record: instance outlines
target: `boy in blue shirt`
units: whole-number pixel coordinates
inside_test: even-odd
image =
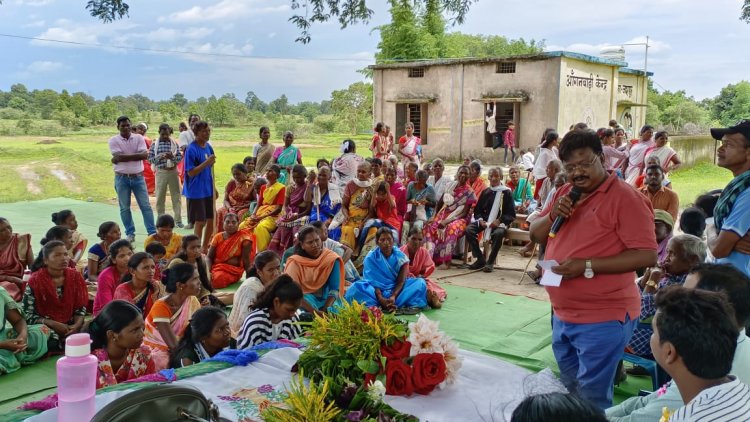
[[[206,253],[214,231],[214,214],[216,193],[213,170],[216,159],[213,148],[208,142],[210,135],[210,129],[207,122],[200,121],[194,124],[195,141],[189,144],[185,152],[184,159],[185,180],[183,186],[183,194],[187,200],[187,206],[188,222],[194,225],[194,233],[200,240],[202,237],[202,250]]]

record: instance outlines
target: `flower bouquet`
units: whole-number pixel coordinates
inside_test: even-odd
[[[357,302],[342,306],[337,314],[330,314],[315,319],[308,330],[308,346],[299,358],[297,365],[300,372],[309,379],[311,387],[317,384],[319,390],[325,390],[327,404],[333,404],[338,411],[333,417],[319,418],[314,420],[348,421],[417,421],[416,417],[400,413],[382,401],[383,394],[409,396],[416,393],[426,395],[434,390],[454,382],[461,364],[456,343],[438,329],[438,324],[421,314],[417,322],[407,324],[391,315],[384,315],[379,308],[369,308]],[[277,418],[282,413],[304,412],[288,402],[288,409],[281,410],[275,409],[275,417],[267,420],[301,420],[292,418]],[[307,419],[314,416],[306,414]]]

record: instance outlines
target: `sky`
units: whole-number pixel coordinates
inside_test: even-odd
[[[288,19],[294,14],[290,0],[129,0],[131,17],[106,25],[87,14],[84,0],[3,0],[0,6],[0,34],[103,45],[108,47],[82,46],[0,36],[0,48],[4,58],[0,63],[0,90],[7,91],[13,83],[24,83],[28,88],[82,91],[101,100],[104,96],[140,93],[158,101],[179,92],[191,99],[233,93],[242,101],[250,90],[267,102],[286,94],[291,102],[328,100],[332,91],[364,79],[356,70],[373,63],[380,35],[375,28],[390,19],[386,0],[367,0],[375,14],[371,22],[341,29],[337,23],[315,24],[310,45],[294,42],[300,32]],[[549,51],[565,50],[598,55],[602,47],[644,43],[649,35],[648,67],[659,90],[683,90],[697,99],[716,96],[724,85],[750,79],[750,25],[739,20],[742,0],[478,0],[471,8],[463,24],[447,28],[467,33],[501,35],[511,38],[544,40]],[[645,46],[626,45],[626,60],[631,68],[644,68]],[[186,51],[194,54],[125,50],[114,46],[155,50]]]

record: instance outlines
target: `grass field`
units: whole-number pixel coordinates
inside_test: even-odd
[[[107,127],[72,133],[64,136],[47,137],[37,136],[0,137],[0,179],[3,187],[0,191],[0,203],[42,199],[56,197],[67,197],[85,200],[90,198],[94,201],[114,200],[113,175],[107,141],[115,132]],[[230,169],[233,164],[242,162],[244,157],[252,154],[252,147],[257,141],[257,128],[213,128],[212,141],[217,152],[217,181],[220,187],[225,185],[231,176]],[[330,159],[339,155],[339,146],[343,140],[352,136],[342,134],[327,134],[295,139],[295,143],[301,146],[304,164],[311,167],[320,158]],[[370,136],[360,135],[353,138],[361,149],[366,151]],[[272,143],[282,145],[281,140],[274,136]]]
[[[0,137],[0,178],[2,185],[0,192],[0,203],[63,197],[101,202],[114,202],[113,175],[107,141],[116,132],[110,128],[88,128],[60,136],[10,136]],[[212,133],[212,141],[217,152],[217,181],[220,188],[226,184],[230,177],[230,167],[252,153],[252,147],[257,141],[257,127],[241,127],[229,128],[215,127]],[[731,173],[708,162],[701,162],[692,167],[679,170],[670,175],[673,187],[679,195],[682,207],[688,206],[700,194],[709,190],[724,187],[731,178]],[[320,134],[295,139],[295,143],[301,147],[305,166],[313,167],[318,158],[332,158],[339,155],[339,146],[343,139],[352,137],[345,134]],[[353,137],[362,155],[369,155],[367,148],[370,136],[365,134]],[[273,133],[272,143],[281,144],[280,133]],[[154,130],[149,135],[157,136]]]

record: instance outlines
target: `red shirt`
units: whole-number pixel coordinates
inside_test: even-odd
[[[575,211],[562,227],[555,238],[548,240],[545,259],[561,262],[569,258],[587,259],[614,256],[630,249],[656,251],[657,247],[654,229],[654,216],[651,205],[645,197],[613,173],[591,195],[576,204]],[[576,278],[563,280],[560,287],[546,287],[556,316],[565,322],[574,323],[595,323],[614,320],[624,321],[627,312],[632,320],[637,318],[640,313],[640,294],[635,282],[635,271],[616,274],[597,274],[590,280],[582,275]],[[550,204],[555,203],[561,195],[566,195],[572,189],[572,185],[567,184],[557,190]],[[549,212],[550,207],[546,207],[542,214],[546,216]]]

